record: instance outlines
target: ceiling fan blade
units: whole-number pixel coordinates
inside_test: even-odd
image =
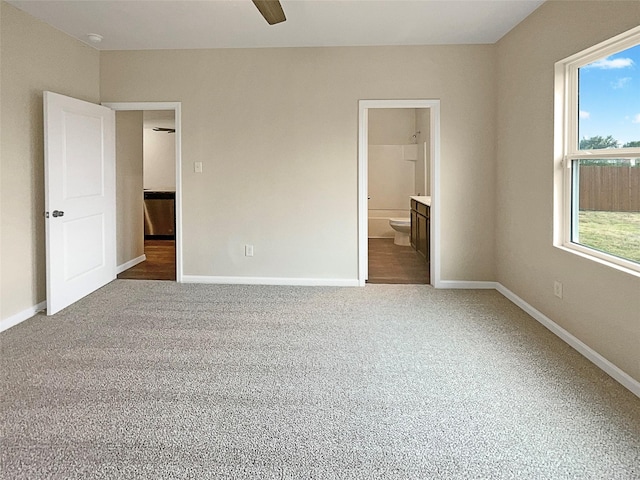
[[[279,23],[284,22],[286,19],[284,12],[280,3],[278,0],[252,0],[255,5],[258,9],[269,25],[273,25]]]

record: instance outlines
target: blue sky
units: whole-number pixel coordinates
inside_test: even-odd
[[[640,45],[633,47],[580,68],[579,95],[579,109],[580,113],[579,126],[579,135],[581,139],[599,135],[604,137],[611,135],[622,144],[631,141],[640,141]]]

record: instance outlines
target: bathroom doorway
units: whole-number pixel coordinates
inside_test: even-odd
[[[428,283],[438,287],[439,279],[439,210],[438,206],[439,146],[439,100],[360,100],[359,105],[359,207],[358,212],[359,284],[372,283]],[[407,218],[411,207],[409,195],[422,197],[429,196],[431,208],[429,263],[417,261],[418,253],[410,247],[395,245],[392,238],[396,234],[389,224],[389,218]],[[385,188],[385,184],[392,184],[392,188]]]
[[[430,114],[429,109],[401,108],[373,108],[368,110],[368,274],[367,283],[406,284],[429,284],[429,259],[416,248],[415,240],[411,242],[411,197],[429,196],[429,174]]]
[[[181,259],[181,221],[180,164],[181,154],[180,103],[172,102],[153,103],[113,103],[105,104],[116,111],[116,149],[122,149],[122,153],[116,155],[117,169],[118,251],[118,278],[181,281],[182,276]]]

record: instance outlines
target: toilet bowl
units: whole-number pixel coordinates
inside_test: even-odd
[[[411,228],[410,218],[390,218],[389,224],[395,231],[394,244],[404,246],[410,246],[410,236],[409,236]]]

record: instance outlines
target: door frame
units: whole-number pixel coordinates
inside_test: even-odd
[[[430,244],[430,283],[436,288],[442,288],[441,280],[440,241],[440,99],[403,99],[401,100],[359,100],[358,129],[358,282],[360,286],[364,286],[368,277],[368,109],[395,108],[430,109],[430,191],[431,195],[430,236],[432,240]]]
[[[181,137],[181,102],[104,102],[101,104],[115,111],[134,111],[173,110],[175,118],[175,177],[176,181],[175,204],[175,208],[176,224],[175,229],[176,251],[176,282],[182,283],[183,279],[182,216],[182,184],[181,180],[182,176]]]

